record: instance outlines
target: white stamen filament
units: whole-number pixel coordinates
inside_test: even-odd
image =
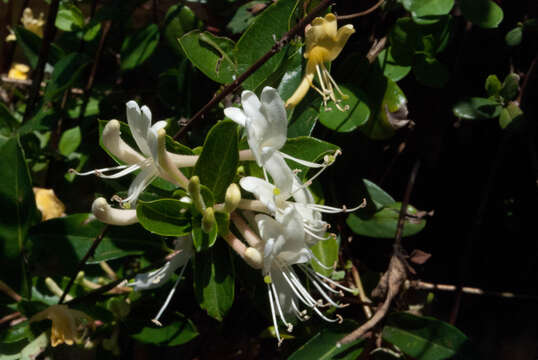
[[[284,316],[281,305],[280,303],[278,294],[274,285],[274,283],[271,283],[270,285],[273,293],[276,305],[281,320],[287,327],[287,331],[292,333],[293,329],[293,325],[291,323],[287,322]]]
[[[182,267],[182,268],[178,277],[173,286],[166,299],[164,303],[160,309],[157,315],[152,321],[153,322],[159,326],[163,326],[162,325],[159,320],[165,310],[169,304],[182,277],[188,262]]]
[[[282,340],[279,333],[277,321],[276,317],[271,288],[269,284],[267,284],[268,293],[272,317],[273,322],[276,335],[278,342],[279,346],[281,344]]]

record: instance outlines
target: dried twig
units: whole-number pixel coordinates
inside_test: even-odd
[[[371,300],[366,296],[359,273],[355,265],[352,262],[352,275],[356,286],[358,290],[358,295],[360,300],[362,304],[363,310],[367,319],[372,318]]]
[[[346,15],[337,16],[338,21],[339,20],[348,20],[367,15],[371,13],[384,3],[385,0],[379,0],[377,3],[368,9],[363,11],[352,14]]]
[[[7,296],[11,297],[14,301],[18,302],[21,301],[22,297],[16,292],[8,285],[1,280],[0,281],[0,291],[5,293]]]
[[[209,109],[238,88],[240,84],[244,81],[270,59],[274,55],[280,51],[293,37],[303,30],[305,26],[309,23],[322,11],[328,7],[331,1],[329,0],[322,0],[318,6],[309,14],[305,17],[279,40],[273,45],[271,49],[236,79],[230,84],[225,87],[217,94],[193,116],[183,124],[184,126],[172,137],[177,140],[184,132],[188,130],[192,123],[203,116]]]
[[[18,318],[22,316],[23,315],[19,312],[14,312],[14,313],[7,315],[1,318],[0,319],[0,325]]]
[[[412,281],[406,281],[406,287],[421,290],[441,291],[448,292],[460,291],[463,293],[475,295],[480,295],[498,297],[508,299],[536,300],[538,300],[538,295],[517,294],[510,292],[500,292],[484,290],[479,288],[469,287],[460,287],[455,285],[445,284],[438,284],[426,282],[418,280]]]
[[[91,246],[86,253],[77,266],[76,270],[70,279],[70,280],[66,287],[63,291],[62,295],[60,298],[58,303],[61,304],[64,302],[65,298],[77,277],[78,273],[82,270],[85,265],[87,260],[93,255],[96,249],[102,240],[103,240],[104,236],[108,230],[109,226],[106,224],[100,234],[96,237]]]

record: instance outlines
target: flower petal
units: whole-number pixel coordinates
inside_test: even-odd
[[[274,212],[276,211],[275,196],[275,186],[269,183],[262,179],[255,177],[248,176],[240,179],[240,186],[245,190],[254,194],[254,196],[264,204],[270,211]]]
[[[284,104],[277,90],[271,87],[265,87],[262,92],[260,98],[262,105],[262,112],[265,116],[267,124],[266,130],[263,136],[263,147],[270,147],[278,151],[285,143],[287,139],[287,116]]]
[[[225,116],[229,118],[238,124],[243,127],[245,127],[246,123],[247,116],[246,115],[241,109],[234,107],[229,107],[224,109],[224,112]]]
[[[151,121],[151,113],[149,109],[144,105],[141,110],[138,105],[135,101],[131,100],[126,105],[127,120],[133,137],[136,143],[140,150],[146,157],[150,156],[149,148],[148,147],[146,138],[147,136],[147,132],[150,127]]]

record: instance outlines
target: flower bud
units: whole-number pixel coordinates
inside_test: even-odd
[[[233,212],[237,207],[239,203],[241,200],[241,194],[240,189],[238,185],[234,183],[231,183],[227,189],[225,196],[225,211],[229,212]]]
[[[205,233],[209,233],[211,230],[214,225],[215,227],[216,221],[214,211],[212,207],[208,207],[203,213],[202,224],[201,222],[202,228],[202,229]]]
[[[244,254],[244,258],[247,263],[252,267],[256,269],[260,269],[262,268],[263,260],[262,254],[257,249],[252,247],[248,247],[245,251]]]
[[[200,213],[204,213],[205,207],[204,201],[200,191],[200,181],[198,176],[192,176],[188,184],[187,189],[191,197],[196,208]]]

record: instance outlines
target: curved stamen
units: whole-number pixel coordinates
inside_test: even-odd
[[[274,300],[275,298],[276,306],[281,320],[287,327],[287,331],[292,333],[293,329],[293,325],[291,323],[287,322],[284,316],[277,291],[276,290],[274,283],[271,283],[271,288],[274,295]]]
[[[169,304],[184,273],[188,261],[187,261],[181,270],[177,280],[176,280],[174,285],[168,295],[164,303],[160,309],[157,315],[152,321],[153,322],[159,326],[163,326],[162,325],[159,321],[160,318],[165,310]]]
[[[272,318],[275,331],[278,340],[279,346],[282,341],[282,340],[279,333],[278,327],[273,300],[273,295],[271,289],[271,288],[268,283],[267,285],[268,293],[270,304]]]

